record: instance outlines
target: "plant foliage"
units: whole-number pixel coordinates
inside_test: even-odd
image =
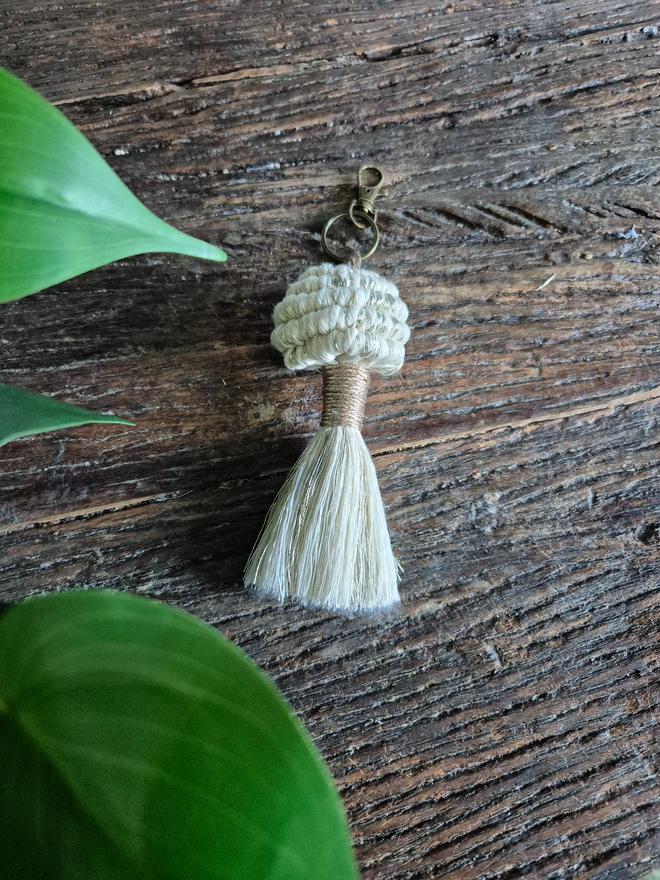
[[[11,385],[0,384],[0,446],[20,437],[41,432],[93,423],[111,423],[127,425],[131,423],[115,416],[97,413],[71,404],[60,402],[52,398],[30,392]]]
[[[89,591],[44,596],[13,607],[0,620],[0,829],[0,863],[4,880],[106,880],[191,880],[356,880],[357,874],[338,794],[315,748],[273,684],[237,647],[194,617],[153,601],[120,593]]]
[[[180,232],[158,218],[137,199],[85,138],[66,117],[29,87],[0,67],[0,267],[0,302],[16,299],[118,259],[145,252],[172,252],[219,261],[227,259],[223,251]]]

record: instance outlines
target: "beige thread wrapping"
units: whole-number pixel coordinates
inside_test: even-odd
[[[364,419],[364,413],[370,378],[369,371],[359,366],[348,364],[342,364],[322,368],[323,382],[323,408],[321,420],[321,427],[351,427],[361,431]]]

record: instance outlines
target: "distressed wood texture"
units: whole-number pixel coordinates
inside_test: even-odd
[[[16,442],[0,450],[0,599],[11,600],[43,590],[105,586],[133,590],[179,604],[221,628],[267,670],[293,702],[335,775],[347,807],[364,878],[639,878],[660,865],[660,582],[659,379],[660,233],[660,3],[607,0],[512,2],[300,3],[163,0],[4,1],[0,7],[0,61],[59,105],[149,207],[181,228],[225,246],[230,258],[224,266],[159,255],[126,260],[2,308],[0,363],[4,380],[135,419],[137,428],[97,426]],[[364,433],[377,465],[396,553],[405,565],[401,608],[385,618],[345,619],[244,594],[240,573],[270,502],[318,420],[319,378],[287,374],[268,341],[272,308],[299,271],[320,260],[319,233],[324,218],[345,205],[362,162],[382,165],[389,182],[380,205],[383,247],[368,265],[397,282],[410,307],[413,332],[405,368],[394,380],[374,379]]]

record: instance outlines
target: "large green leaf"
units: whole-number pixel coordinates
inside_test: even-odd
[[[0,384],[0,445],[20,437],[47,431],[93,423],[111,423],[127,425],[131,423],[112,415],[101,414],[9,385]]]
[[[192,880],[355,880],[357,873],[338,795],[318,754],[276,688],[238,648],[192,616],[153,601],[119,593],[92,591],[43,596],[11,609],[0,621],[0,871],[3,880],[88,880],[92,878]]]
[[[174,252],[219,261],[227,259],[223,251],[180,232],[159,219],[140,203],[79,131],[57,110],[30,88],[0,67],[0,302],[21,297],[114,260],[145,252]]]

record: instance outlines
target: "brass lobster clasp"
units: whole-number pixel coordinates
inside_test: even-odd
[[[358,198],[352,200],[348,211],[351,222],[356,226],[360,228],[366,228],[367,224],[358,223],[354,215],[355,211],[376,222],[377,218],[377,212],[372,205],[378,196],[383,184],[384,177],[382,171],[375,166],[363,165],[358,171]],[[378,178],[376,183],[368,185],[362,183],[362,176],[367,171],[374,172]]]

